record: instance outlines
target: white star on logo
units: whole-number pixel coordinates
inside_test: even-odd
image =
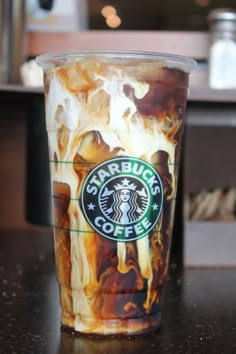
[[[129,180],[126,178],[122,180],[123,186],[126,187],[124,186],[128,187],[129,185]]]
[[[88,210],[94,210],[95,209],[95,205],[92,203],[88,204],[87,203]]]
[[[158,210],[158,205],[156,203],[152,205],[153,210]]]

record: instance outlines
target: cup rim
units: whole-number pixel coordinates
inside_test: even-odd
[[[166,67],[181,70],[187,73],[196,68],[197,63],[194,59],[184,56],[175,54],[158,52],[138,51],[62,51],[60,52],[51,52],[39,55],[36,58],[36,63],[44,70],[62,65],[74,60],[87,57],[90,58],[94,57],[99,58],[118,60],[128,59],[139,60],[157,60],[166,62]]]

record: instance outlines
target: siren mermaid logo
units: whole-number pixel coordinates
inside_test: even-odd
[[[130,224],[137,221],[145,212],[147,208],[148,204],[148,192],[146,188],[141,184],[138,179],[129,176],[129,178],[123,177],[115,178],[115,181],[113,179],[105,184],[104,188],[101,189],[100,196],[100,205],[102,210],[106,217],[112,221],[125,225]],[[115,184],[113,183],[117,180],[120,181]]]
[[[159,175],[152,165],[142,160],[135,158],[121,157],[105,161],[91,170],[84,182],[81,194],[81,208],[86,219],[94,230],[103,236],[116,241],[131,241],[145,236],[153,229],[159,218],[162,210],[163,198],[163,190],[161,181]]]

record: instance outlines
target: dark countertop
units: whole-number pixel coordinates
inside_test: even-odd
[[[55,277],[53,241],[52,232],[46,228],[34,231],[18,232],[0,232],[0,344],[0,353],[5,354],[62,354],[66,353],[95,354],[124,354],[128,353],[157,354],[194,354],[203,353],[236,354],[236,268],[195,268],[182,270],[175,262],[171,265],[167,288],[165,305],[163,311],[162,327],[158,332],[142,338],[124,339],[117,340],[113,339],[97,340],[71,335],[60,330],[58,289]]]

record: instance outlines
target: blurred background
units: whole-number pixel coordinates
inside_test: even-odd
[[[61,0],[26,0],[28,28],[35,28],[41,24],[44,28],[40,27],[44,30],[55,27],[56,22],[55,18],[57,18],[58,24],[57,29],[64,29],[68,30],[85,29],[105,30],[107,29],[130,30],[148,30],[189,31],[204,31],[208,30],[208,25],[207,16],[212,9],[219,8],[236,8],[236,0],[180,0],[176,1],[168,0],[164,1],[146,0],[80,0],[71,0],[66,2]],[[59,18],[64,20],[59,23]]]
[[[113,25],[115,29],[132,30],[144,30],[193,31],[203,31],[208,30],[207,16],[210,11],[215,8],[224,7],[236,8],[236,0],[180,0],[176,1],[170,0],[163,1],[155,0],[135,0],[137,1],[131,0],[112,0],[108,1],[104,0],[88,0],[89,29],[110,29]],[[116,14],[118,18],[111,18],[110,24],[102,14],[102,10],[106,5],[110,5],[116,9]]]

